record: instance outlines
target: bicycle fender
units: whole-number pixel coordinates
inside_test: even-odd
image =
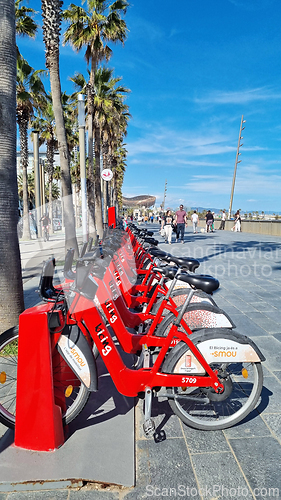
[[[85,386],[90,391],[98,391],[98,380],[96,362],[93,354],[87,341],[81,331],[76,325],[72,326],[66,325],[63,330],[57,344],[57,347],[60,354],[77,377]]]
[[[236,326],[231,319],[227,313],[213,304],[203,303],[190,303],[186,310],[184,314],[187,314],[187,318],[186,322],[192,330],[199,328],[213,328],[217,327],[222,328],[235,328]]]
[[[246,362],[260,362],[265,361],[265,358],[254,342],[249,338],[235,331],[227,329],[202,329],[193,333],[191,338],[193,342],[209,364],[213,363]],[[179,366],[179,370],[188,373],[204,373],[202,367],[190,350],[187,350],[185,354],[191,356],[189,367],[185,365]],[[184,342],[179,342],[169,353],[163,365],[163,370],[165,373],[165,368],[171,358],[175,356],[182,346]]]
[[[202,331],[202,329],[207,328],[218,329],[216,328],[230,329],[235,328],[235,325],[229,316],[221,309],[211,304],[203,303],[196,303],[192,304],[189,304],[184,313],[184,320],[190,329],[190,330],[195,331],[199,329]],[[160,323],[158,331],[164,331],[174,320],[174,316],[173,312],[166,315],[162,322]],[[181,310],[181,307],[176,308],[179,314]],[[183,328],[180,329],[183,331]]]

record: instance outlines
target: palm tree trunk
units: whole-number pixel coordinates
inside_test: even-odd
[[[18,201],[16,167],[16,53],[15,30],[15,5],[14,0],[0,0],[0,59],[1,63],[0,82],[0,252],[1,256],[0,263],[0,332],[4,331],[18,323],[18,317],[24,308],[20,253],[17,233],[18,211]]]
[[[63,204],[65,233],[65,251],[71,247],[75,249],[78,256],[78,247],[76,237],[74,215],[72,196],[72,190],[69,165],[69,156],[65,130],[65,126],[61,98],[61,88],[59,74],[59,61],[52,59],[52,62],[49,67],[52,99],[56,125],[56,130],[58,141],[58,147],[60,159]]]
[[[101,144],[101,140],[100,128],[96,126],[95,129],[95,209],[96,229],[99,236],[101,239],[103,236],[103,224],[102,211],[101,188],[101,179],[100,164]]]
[[[59,41],[61,18],[61,10],[62,2],[59,0],[41,0],[43,23],[43,38],[46,50],[46,65],[49,70],[53,108],[55,118],[60,160],[63,204],[65,233],[65,251],[71,247],[75,249],[76,256],[78,254],[78,246],[76,236],[72,195],[69,154],[67,142],[61,97],[61,90],[59,66]]]

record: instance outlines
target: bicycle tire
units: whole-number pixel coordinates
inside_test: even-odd
[[[18,350],[18,334],[19,336],[18,325],[8,330],[0,335],[0,422],[13,430],[15,426],[16,402],[17,374]],[[75,377],[75,386],[70,396],[65,398],[65,402],[67,407],[63,417],[63,423],[66,425],[76,418],[86,405],[90,395],[90,393],[82,383],[78,380],[70,370],[70,378],[66,380],[64,386],[57,380],[56,375],[60,369],[60,362],[61,358],[58,352],[58,362],[56,366],[53,366],[54,380],[54,390],[65,392],[66,387],[72,384]]]
[[[174,399],[168,399],[169,404],[173,412],[187,425],[193,428],[201,430],[219,430],[231,427],[241,421],[255,408],[260,396],[263,384],[263,374],[261,362],[232,363],[217,363],[210,365],[219,370],[219,374],[223,370],[227,370],[228,376],[224,379],[231,391],[229,395],[226,399],[210,400],[209,403],[203,402],[206,396],[212,397],[216,397],[216,393],[212,389],[191,387],[184,388],[167,388],[167,391]],[[183,345],[178,346],[176,355],[171,357],[165,368],[165,373],[179,373],[174,369],[181,364],[181,357],[184,361],[185,354],[189,349],[185,343],[179,343]],[[242,373],[242,367],[247,369],[248,379]],[[197,399],[195,400],[183,399],[186,394]]]

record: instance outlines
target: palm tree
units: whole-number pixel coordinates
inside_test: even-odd
[[[18,201],[16,167],[16,54],[15,31],[15,15],[14,0],[0,0],[0,59],[1,63],[0,82],[0,107],[1,111],[0,118],[0,251],[1,255],[0,264],[0,332],[4,331],[18,323],[18,317],[24,308],[20,253],[17,233],[18,211]]]
[[[23,0],[15,0],[15,14],[16,32],[17,36],[27,36],[34,39],[38,29],[38,26],[31,16],[33,14],[35,14],[35,10],[26,6],[22,5]],[[19,50],[18,53],[19,55]]]
[[[28,174],[27,178],[28,196],[28,202],[29,206],[34,203],[35,195],[35,187],[34,176],[34,172],[33,172],[29,174]],[[18,194],[20,199],[22,200],[23,198],[23,176],[24,175],[20,174],[17,176],[18,186]]]
[[[28,157],[28,128],[34,113],[34,108],[41,109],[45,102],[45,93],[44,86],[41,79],[41,75],[46,72],[43,70],[34,70],[22,56],[18,55],[17,60],[17,103],[16,110],[17,122],[19,127],[21,154],[21,163],[23,179],[23,239],[30,239],[29,216],[27,179]]]
[[[46,66],[49,70],[50,76],[51,92],[56,126],[56,130],[60,159],[63,205],[65,232],[65,249],[72,247],[78,256],[78,248],[75,229],[74,212],[72,198],[72,190],[70,172],[70,162],[67,141],[61,93],[60,75],[59,66],[59,52],[60,30],[62,15],[62,4],[61,0],[41,0],[43,24],[43,38],[45,45]]]
[[[73,4],[64,12],[64,19],[68,21],[69,25],[64,35],[64,43],[70,43],[75,50],[79,51],[84,47],[86,47],[85,57],[88,65],[91,65],[89,82],[87,86],[88,114],[88,158],[90,177],[93,177],[93,120],[95,88],[95,76],[97,69],[98,63],[105,59],[108,61],[113,53],[107,43],[110,42],[120,42],[124,44],[127,34],[127,29],[125,21],[121,17],[126,11],[128,4],[127,0],[116,0],[110,6],[106,0],[87,0],[88,11],[80,7]],[[95,191],[95,197],[98,196],[95,205],[98,209],[98,214],[96,214],[96,226],[98,232],[102,231],[102,222],[100,219],[101,209],[98,205],[101,201],[100,185],[99,170],[100,169],[96,168],[94,177]],[[95,150],[95,159],[97,159],[98,146]],[[99,133],[96,133],[94,138],[98,140]]]

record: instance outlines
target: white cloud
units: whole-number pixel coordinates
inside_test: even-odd
[[[131,164],[140,162],[141,155],[150,155],[149,163],[155,162],[160,165],[165,161],[171,161],[178,166],[191,165],[211,166],[212,163],[206,161],[200,164],[194,157],[203,156],[226,155],[235,153],[237,149],[237,137],[233,138],[227,133],[223,133],[218,130],[210,131],[203,128],[196,133],[192,130],[186,130],[179,132],[176,130],[155,125],[156,132],[148,132],[142,137],[134,141],[128,140],[127,144],[128,154],[128,158]],[[243,151],[261,151],[265,149],[260,146],[243,146]],[[219,166],[218,163],[213,161],[214,166]],[[152,157],[156,155],[156,160]]]
[[[251,193],[255,196],[270,193],[272,196],[280,194],[281,186],[281,174],[277,174],[269,172],[263,172],[257,167],[252,166],[252,167],[241,169],[237,173],[235,185],[235,195],[243,195]],[[206,176],[202,175],[193,175],[191,181],[185,184],[185,189],[199,193],[204,193],[216,192],[222,194],[226,194],[230,193],[232,179],[222,177],[219,175],[210,175]]]
[[[212,92],[207,96],[196,98],[195,97],[194,101],[199,104],[244,104],[258,101],[281,100],[281,92],[274,92],[273,90],[266,87],[262,87],[260,88],[247,89],[243,90],[230,92],[217,90]]]

